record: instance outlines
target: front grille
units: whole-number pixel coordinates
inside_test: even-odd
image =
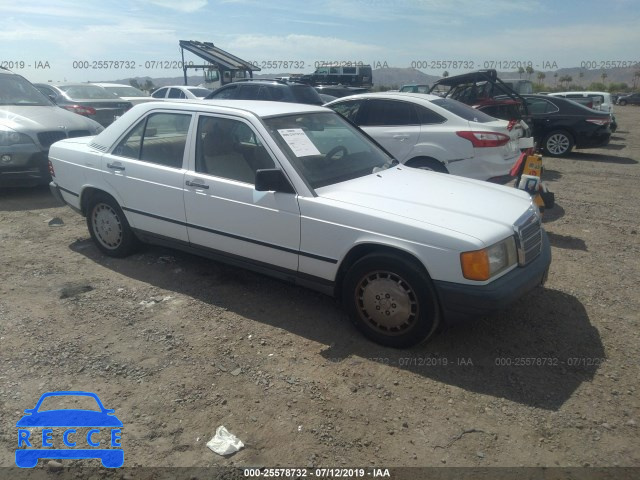
[[[61,131],[50,131],[38,133],[38,139],[41,145],[45,148],[49,148],[55,142],[66,138],[65,132]]]
[[[91,136],[91,133],[87,130],[71,130],[73,131],[69,131],[68,136],[69,138],[82,137],[87,136]]]
[[[536,258],[540,254],[542,247],[542,230],[540,218],[531,208],[526,213],[517,220],[514,226],[517,240],[518,260],[519,265],[523,266],[528,264]]]

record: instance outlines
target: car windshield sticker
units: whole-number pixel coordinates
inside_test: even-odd
[[[279,129],[278,131],[296,156],[300,157],[318,155],[322,155],[306,134],[302,129]]]

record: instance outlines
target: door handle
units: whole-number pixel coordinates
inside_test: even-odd
[[[118,163],[107,163],[107,167],[114,170],[124,171],[125,169],[125,167]]]
[[[209,189],[209,186],[205,184],[198,183],[190,181],[186,181],[186,185],[191,187],[195,187],[205,189]]]

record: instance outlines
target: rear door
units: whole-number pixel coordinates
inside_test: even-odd
[[[189,153],[187,139],[192,119],[192,114],[156,111],[151,113],[141,120],[125,135],[112,152],[104,155],[102,167],[105,180],[110,186],[133,228],[158,235],[188,242],[183,199],[183,190],[185,171],[183,164]]]
[[[418,142],[421,130],[417,112],[412,103],[403,101],[384,99],[369,99],[360,107],[356,123],[401,162],[407,161],[414,147]]]

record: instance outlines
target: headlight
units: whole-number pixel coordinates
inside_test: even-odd
[[[460,257],[463,276],[469,280],[485,281],[515,264],[517,260],[515,237],[510,237],[504,240],[484,249],[480,250],[462,253]]]
[[[8,127],[4,126],[0,126],[0,146],[8,146],[16,144],[32,144],[34,143],[29,136],[18,132]]]

